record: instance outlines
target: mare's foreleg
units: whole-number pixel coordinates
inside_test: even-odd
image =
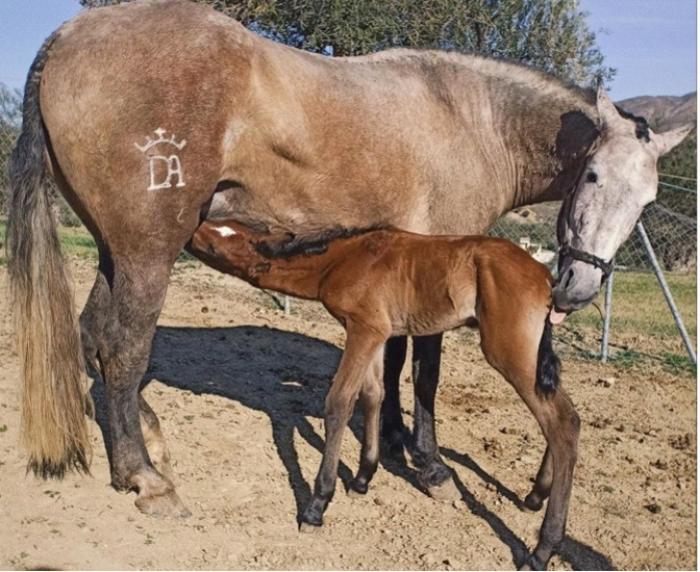
[[[440,456],[435,431],[435,399],[439,381],[442,334],[430,336],[413,337],[413,377],[415,397],[414,414],[414,431],[413,448],[411,452],[414,464],[419,468],[419,480],[432,497],[441,500],[455,500],[461,498],[452,478],[452,473]]]
[[[326,399],[325,418],[325,426],[326,440],[322,462],[316,478],[312,497],[301,516],[301,525],[321,526],[323,522],[323,514],[334,494],[343,432],[350,418],[356,401],[364,383],[373,360],[386,341],[386,337],[379,336],[375,330],[350,322],[347,326],[347,336],[346,347]]]
[[[389,339],[385,345],[383,382],[385,396],[381,406],[381,432],[382,442],[391,456],[398,456],[403,454],[406,429],[403,422],[400,403],[400,375],[406,358],[407,342],[407,336],[397,336]]]

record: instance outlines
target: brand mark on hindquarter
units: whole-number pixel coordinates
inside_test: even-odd
[[[185,183],[181,161],[176,151],[169,154],[156,154],[167,152],[163,150],[166,145],[174,147],[177,151],[181,151],[188,142],[184,139],[178,142],[174,133],[169,139],[165,138],[166,130],[160,127],[154,130],[157,139],[148,138],[144,146],[134,142],[135,147],[147,156],[149,160],[150,183],[147,189],[149,191],[173,187],[173,179],[175,179],[175,187],[184,187]],[[154,148],[160,146],[160,151]]]

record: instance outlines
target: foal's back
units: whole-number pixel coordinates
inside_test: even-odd
[[[498,314],[516,315],[524,312],[529,316],[529,308],[535,307],[540,326],[548,310],[551,279],[548,269],[518,247],[505,240],[478,236],[427,236],[393,230],[381,230],[367,233],[331,245],[330,249],[337,249],[337,260],[321,286],[320,297],[330,312],[343,321],[350,319],[367,322],[391,335],[427,335],[441,332],[461,326],[471,318],[479,319],[494,306],[502,306]]]

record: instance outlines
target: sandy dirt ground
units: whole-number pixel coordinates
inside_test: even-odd
[[[232,278],[185,265],[175,270],[155,342],[145,395],[159,416],[171,449],[178,492],[193,513],[188,519],[153,519],[136,511],[133,494],[119,494],[109,487],[109,471],[100,426],[92,422],[94,453],[91,477],[69,476],[61,482],[43,482],[25,475],[25,460],[19,448],[18,363],[7,318],[3,322],[0,350],[0,567],[18,569],[433,569],[512,569],[535,544],[543,513],[526,514],[518,506],[538,468],[545,444],[533,419],[512,389],[482,360],[475,333],[459,330],[446,335],[442,382],[438,399],[438,433],[444,459],[453,469],[464,500],[452,503],[435,502],[421,491],[409,462],[383,461],[367,497],[353,498],[344,494],[344,484],[355,469],[359,453],[357,416],[346,434],[337,493],[326,514],[326,526],[311,535],[297,532],[297,514],[308,498],[323,445],[322,414],[324,397],[342,349],[344,331],[314,303],[294,303],[292,316],[285,317],[265,295]],[[569,515],[568,538],[549,568],[578,569],[692,569],[696,567],[696,381],[645,367],[624,371],[592,362],[569,360],[564,363],[564,383],[583,417],[580,451]],[[95,275],[91,263],[74,262],[77,307],[82,307]],[[406,422],[411,423],[411,384],[407,367],[401,383]],[[0,315],[9,314],[5,295],[0,296]],[[99,403],[101,388],[98,382],[93,389]]]

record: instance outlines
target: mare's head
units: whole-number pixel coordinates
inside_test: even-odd
[[[611,262],[617,250],[630,234],[644,207],[656,198],[658,182],[657,159],[679,144],[692,129],[692,125],[659,134],[653,133],[645,120],[619,111],[602,89],[598,90],[596,103],[599,119],[599,136],[591,148],[584,167],[574,189],[568,194],[560,212],[557,231],[560,245],[559,277],[553,291],[554,306],[560,310],[571,311],[582,308],[594,298],[611,269]]]

